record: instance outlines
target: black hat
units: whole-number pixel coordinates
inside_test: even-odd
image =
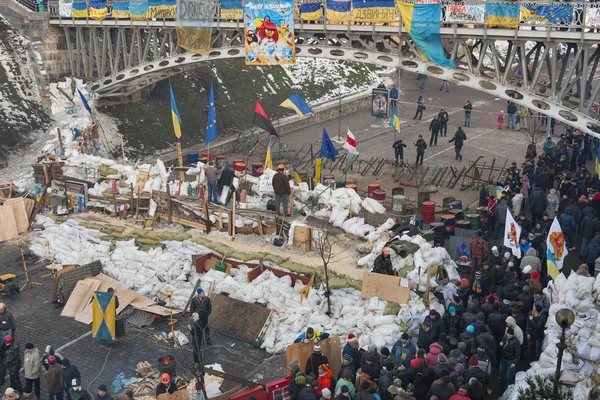
[[[100,386],[99,384],[98,390],[102,391],[107,392],[107,388],[106,385],[102,384]]]
[[[347,385],[342,385],[341,388],[341,393],[349,393],[349,389]]]
[[[506,333],[512,335],[514,335],[514,329],[512,328],[507,328]]]
[[[409,338],[409,334],[405,332],[401,335],[401,339],[403,339],[408,340]]]
[[[32,389],[31,386],[24,386],[22,392],[23,393],[27,394],[31,394],[32,393]]]
[[[26,343],[25,348],[26,349],[30,350],[34,348],[34,347],[33,343],[28,343],[30,342]]]
[[[314,329],[312,327],[308,327],[306,332],[309,334],[313,334],[314,333]]]

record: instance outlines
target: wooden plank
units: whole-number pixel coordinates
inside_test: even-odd
[[[9,205],[4,206],[0,207],[0,241],[9,240],[15,238],[19,235],[18,228],[16,220],[14,213],[13,207]]]
[[[260,237],[264,236],[263,235],[263,230],[262,219],[260,215],[258,215],[256,216],[258,232]]]
[[[87,279],[78,281],[76,285],[60,315],[67,317],[74,317],[79,313],[90,303],[92,295],[100,285],[100,281],[96,279]]]
[[[331,336],[327,339],[319,341],[319,344],[321,348],[321,353],[328,358],[330,368],[334,376],[336,377],[341,367],[341,351],[340,336]],[[312,342],[305,344],[301,342],[289,345],[286,349],[286,363],[288,366],[291,361],[296,360],[300,361],[300,370],[304,371],[308,359],[313,352],[314,343]]]
[[[33,210],[36,202],[34,200],[30,199],[24,199],[25,204],[28,217],[31,219]]]
[[[15,218],[17,224],[18,232],[21,233],[28,231],[29,225],[29,215],[27,212],[27,207],[25,203],[24,198],[14,198],[12,199],[7,199],[4,204],[12,206]]]
[[[370,272],[363,272],[362,295],[367,298],[377,297],[381,300],[384,300],[400,304],[408,304],[410,293],[411,280],[407,278],[392,276]]]

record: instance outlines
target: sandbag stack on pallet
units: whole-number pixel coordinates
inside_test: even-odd
[[[0,208],[0,230],[0,241],[10,240],[15,238],[20,234],[29,230],[30,221],[35,203],[34,200],[23,198],[11,198],[4,201],[3,205]]]

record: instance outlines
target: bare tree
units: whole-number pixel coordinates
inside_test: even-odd
[[[325,275],[326,295],[325,295],[327,302],[327,314],[329,317],[332,313],[331,308],[329,281],[329,273],[328,268],[329,264],[339,261],[335,256],[333,249],[340,241],[334,231],[336,228],[331,225],[328,221],[322,220],[318,229],[319,229],[319,235],[313,240],[313,250],[318,254],[322,261]]]
[[[541,124],[541,119],[536,116],[526,116],[527,125],[527,129],[522,131],[528,143],[526,154],[526,159],[532,159],[534,158],[533,154],[537,154],[536,145],[547,137],[546,128]]]

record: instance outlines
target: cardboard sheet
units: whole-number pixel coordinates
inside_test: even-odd
[[[18,232],[21,233],[28,231],[29,227],[29,215],[27,212],[27,208],[24,198],[15,198],[11,199],[7,199],[3,204],[12,206],[15,218],[17,224]]]
[[[14,214],[13,207],[9,205],[5,205],[0,208],[0,241],[8,240],[13,239],[17,237],[19,233],[16,219]]]
[[[61,313],[61,316],[74,317],[83,310],[86,306],[90,304],[93,293],[97,290],[100,285],[100,281],[92,278],[77,282],[76,286],[64,307]]]
[[[340,336],[330,336],[329,338],[318,342],[321,347],[321,353],[328,358],[330,368],[334,376],[336,378],[341,366],[341,350]],[[286,365],[289,365],[290,362],[294,360],[299,360],[300,364],[300,368],[303,372],[308,359],[313,352],[314,343],[310,342],[309,344],[297,343],[290,345],[286,348]]]
[[[400,304],[408,304],[410,293],[411,280],[408,278],[398,277],[370,272],[363,272],[362,291],[362,296],[366,298],[378,297],[379,299]]]

